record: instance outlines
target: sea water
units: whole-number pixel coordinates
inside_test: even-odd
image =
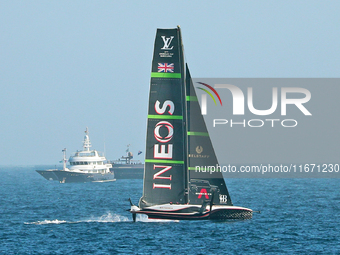
[[[55,181],[48,181],[34,171],[34,167],[0,167],[0,253],[5,254],[152,254],[276,254],[284,253],[293,254],[340,254],[340,230],[340,179],[230,179],[226,180],[233,204],[261,211],[260,215],[256,213],[251,220],[218,222],[210,221],[174,221],[148,220],[146,216],[137,218],[137,223],[133,222],[130,213],[126,210],[130,208],[128,197],[136,204],[142,193],[142,180],[121,180],[105,183],[67,183],[61,184]]]

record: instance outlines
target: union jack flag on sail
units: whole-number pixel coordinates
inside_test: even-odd
[[[173,73],[174,71],[174,63],[158,63],[158,72],[166,72]]]

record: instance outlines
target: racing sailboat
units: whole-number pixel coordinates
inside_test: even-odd
[[[152,219],[194,220],[209,219],[223,220],[228,219],[251,219],[253,211],[250,209],[233,205],[221,171],[215,172],[197,171],[197,166],[216,166],[218,162],[201,112],[188,67],[185,63],[184,58],[180,26],[174,29],[157,29],[152,66],[149,100],[144,177],[143,195],[140,199],[138,206],[134,206],[130,199],[131,206],[130,211],[135,222],[137,214],[145,214]]]

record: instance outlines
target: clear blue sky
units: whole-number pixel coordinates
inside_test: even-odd
[[[0,165],[18,165],[55,164],[62,158],[61,150],[66,147],[69,154],[81,148],[85,127],[89,127],[93,148],[103,152],[105,143],[107,159],[116,159],[125,153],[126,145],[131,144],[132,151],[136,154],[138,150],[144,151],[145,143],[147,105],[154,37],[157,28],[173,28],[181,24],[186,58],[193,77],[339,77],[340,63],[340,23],[339,18],[340,2],[336,1],[83,1],[0,1],[0,89]]]

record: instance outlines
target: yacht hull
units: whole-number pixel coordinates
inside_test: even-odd
[[[116,180],[117,179],[143,179],[144,173],[144,165],[142,164],[113,164],[111,169],[110,167],[110,172],[114,172]]]
[[[146,214],[149,219],[156,219],[179,220],[242,220],[251,219],[253,211],[247,208],[234,206],[213,206],[211,212],[208,207],[203,211],[205,212],[200,212],[202,206],[196,205],[189,205],[179,208],[168,206],[163,206],[163,211],[159,205],[158,208],[153,208],[151,207],[142,209],[138,211],[131,211],[132,213],[141,214]]]
[[[57,176],[60,183],[74,183],[95,182],[104,182],[115,181],[114,174],[112,173],[99,174],[97,173],[81,173],[69,171],[63,171],[63,170],[55,173]]]
[[[60,171],[58,170],[36,170],[36,172],[37,172],[47,180],[54,180],[58,181],[59,180],[56,174],[55,173],[56,171]]]

